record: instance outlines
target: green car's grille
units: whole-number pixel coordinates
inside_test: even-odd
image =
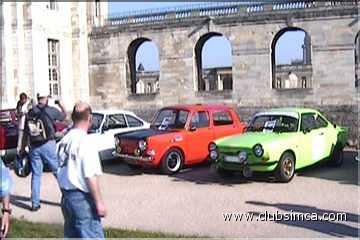
[[[246,148],[240,148],[236,147],[238,148],[230,147],[219,147],[218,150],[220,154],[231,155],[238,155],[240,152],[245,151],[249,157],[255,156],[253,154],[253,153],[252,149]]]

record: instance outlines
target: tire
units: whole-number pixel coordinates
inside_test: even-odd
[[[183,166],[184,162],[184,157],[182,153],[182,152],[177,149],[170,149],[164,156],[161,162],[161,169],[164,174],[171,175],[181,170]]]
[[[294,176],[295,172],[295,158],[293,154],[289,152],[285,152],[281,157],[279,161],[275,171],[275,175],[276,179],[280,182],[286,183],[290,181],[291,181]]]
[[[335,146],[330,157],[329,164],[330,166],[335,167],[340,167],[343,163],[344,156],[343,155],[343,149],[338,146]]]
[[[234,173],[231,171],[218,167],[217,166],[216,171],[221,177],[229,177],[233,176]]]

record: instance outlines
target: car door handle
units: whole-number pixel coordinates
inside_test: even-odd
[[[323,136],[325,134],[322,132],[318,134],[321,136]]]

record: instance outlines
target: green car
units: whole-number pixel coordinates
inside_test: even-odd
[[[245,177],[251,176],[252,171],[261,172],[274,172],[277,179],[281,182],[289,182],[293,177],[296,170],[316,163],[323,160],[328,161],[331,165],[340,166],[343,160],[343,149],[346,143],[348,128],[336,126],[328,121],[322,114],[315,110],[302,108],[280,108],[258,113],[254,115],[245,133],[220,139],[209,145],[209,155],[212,161],[214,161],[217,171],[221,174],[226,174],[241,171]]]

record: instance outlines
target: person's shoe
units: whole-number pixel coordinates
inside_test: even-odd
[[[31,210],[31,211],[35,211],[34,212],[39,210],[41,207],[40,205],[36,206],[32,205]]]

